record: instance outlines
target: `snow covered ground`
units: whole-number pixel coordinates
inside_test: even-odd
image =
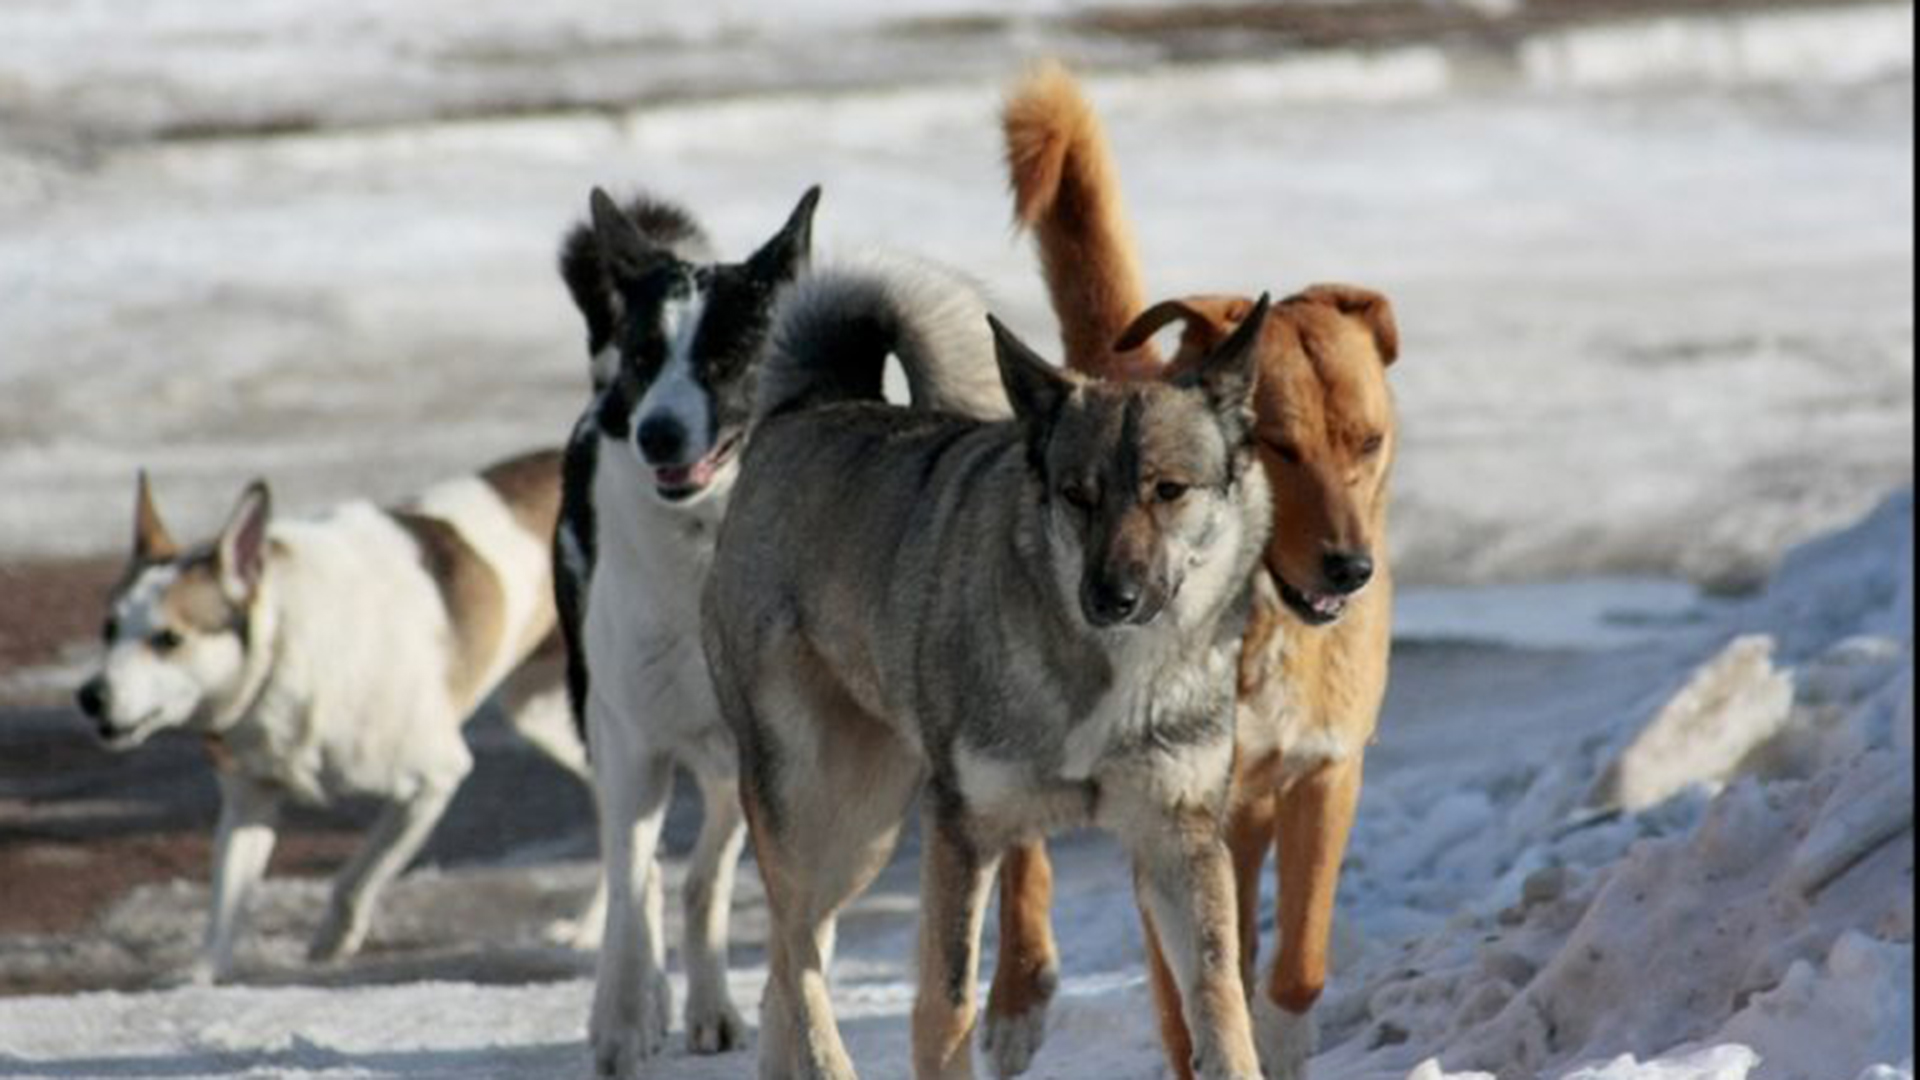
[[[992,112],[1020,57],[1060,47],[1103,68],[1089,83],[1112,128],[1155,292],[1291,286],[1338,277],[1393,295],[1409,347],[1393,374],[1407,431],[1396,513],[1396,558],[1407,579],[1394,684],[1342,892],[1337,974],[1324,1003],[1320,1080],[1892,1080],[1912,1077],[1912,520],[1910,485],[1913,423],[1913,18],[1903,2],[1651,19],[1529,36],[1501,48],[1412,45],[1139,65],[1145,46],[1074,34],[1049,21],[1096,5],[915,2],[888,14],[928,19],[912,34],[883,26],[878,2],[629,6],[258,1],[223,6],[19,0],[0,9],[0,558],[110,551],[123,542],[129,477],[146,464],[183,531],[211,527],[244,477],[264,472],[295,509],[351,494],[388,495],[563,432],[585,385],[578,329],[551,268],[554,242],[593,184],[645,185],[687,199],[734,251],[770,231],[805,184],[823,181],[822,247],[907,246],[977,274],[1015,325],[1041,339],[1049,322],[1024,241],[1009,235]],[[570,851],[520,849],[493,865],[421,871],[398,884],[366,959],[321,972],[297,961],[325,894],[312,878],[270,882],[238,987],[0,999],[0,1077],[546,1077],[583,1075],[588,960],[539,945],[533,928],[579,901],[593,870]],[[1147,1080],[1161,1076],[1125,868],[1106,840],[1079,835],[1058,845],[1065,982],[1035,1077]],[[916,877],[904,858],[848,918],[836,980],[842,1019],[868,1080],[904,1078]],[[198,931],[205,885],[184,881],[136,890],[80,936],[0,940],[0,966],[97,972],[109,983],[180,963]],[[735,997],[758,1001],[764,911],[750,869],[736,901]],[[749,1056],[663,1061],[673,1080],[750,1076]],[[1749,586],[1779,569],[1765,593],[1709,601],[1676,579]]]
[[[1852,530],[1799,549],[1764,595],[1697,608],[1694,621],[1648,625],[1632,643],[1573,647],[1550,665],[1502,665],[1489,649],[1498,623],[1466,628],[1490,641],[1462,653],[1458,633],[1406,642],[1399,678],[1419,689],[1418,703],[1399,690],[1376,754],[1342,897],[1336,978],[1322,1009],[1324,1049],[1314,1075],[1352,1080],[1892,1080],[1913,1075],[1913,500],[1903,493]],[[318,881],[271,882],[243,965],[255,986],[0,1000],[0,1077],[552,1077],[585,1070],[583,962],[534,943],[536,919],[578,901],[591,867],[542,865],[417,874],[397,886],[368,958],[332,972],[302,973],[294,957],[325,898]],[[1065,980],[1035,1077],[1147,1080],[1161,1075],[1123,862],[1108,842],[1081,836],[1058,846]],[[906,1077],[914,868],[899,860],[845,923],[835,993],[856,1059],[872,1080]],[[203,886],[178,884],[139,891],[105,917],[95,939],[65,942],[68,960],[111,946],[159,969],[184,960],[206,899]],[[734,992],[753,1003],[763,978],[764,908],[750,872],[737,903]],[[658,1075],[684,1080],[748,1075],[744,1053],[699,1060],[673,1051]],[[1520,672],[1489,687],[1482,672]],[[1582,640],[1572,619],[1560,639]]]

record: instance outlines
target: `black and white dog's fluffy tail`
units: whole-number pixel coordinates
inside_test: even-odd
[[[981,419],[1002,419],[1011,413],[999,375],[985,305],[973,284],[946,268],[897,256],[871,256],[856,263],[819,270],[797,283],[777,311],[770,349],[761,374],[756,409],[759,419],[847,400],[882,400],[884,364],[890,354],[899,360],[915,407]]]

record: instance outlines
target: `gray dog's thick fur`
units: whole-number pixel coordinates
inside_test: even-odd
[[[916,1077],[968,1078],[980,920],[999,854],[1013,841],[1087,822],[1117,832],[1135,859],[1137,886],[1191,1008],[1199,1074],[1209,1080],[1254,1080],[1258,1075],[1240,983],[1230,871],[1218,828],[1230,777],[1235,664],[1249,578],[1267,535],[1269,498],[1246,437],[1252,333],[1237,334],[1184,383],[1101,384],[1057,372],[994,323],[996,341],[969,290],[925,267],[818,273],[784,303],[762,375],[760,419],[719,538],[704,605],[705,642],[722,712],[741,746],[742,791],[774,922],[759,1058],[763,1079],[852,1080],[824,984],[836,913],[884,864],[913,793],[925,783],[921,984],[913,1027]],[[900,359],[918,407],[898,408],[876,401],[887,355]],[[990,390],[996,348],[1005,398]]]

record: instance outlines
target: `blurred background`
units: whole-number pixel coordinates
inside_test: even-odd
[[[1488,605],[1533,613],[1507,632],[1557,647],[1556,616],[1629,626],[1759,586],[1789,545],[1855,519],[1912,477],[1914,337],[1913,5],[1852,0],[1041,0],[826,0],[808,3],[377,0],[9,0],[0,7],[0,991],[115,982],[137,966],[45,947],[136,883],[202,875],[212,788],[189,741],[166,742],[127,762],[101,758],[64,711],[128,539],[134,470],[148,468],[177,534],[208,535],[248,476],[268,476],[282,512],[312,511],[350,495],[386,499],[517,450],[560,441],[586,400],[585,336],[554,271],[555,246],[594,186],[655,191],[691,205],[730,256],[772,231],[807,184],[824,184],[817,253],[892,246],[949,262],[980,278],[1004,318],[1038,342],[1053,330],[1027,240],[1011,231],[996,116],[1001,90],[1033,57],[1065,56],[1106,118],[1154,293],[1290,291],[1321,280],[1365,283],[1394,299],[1406,348],[1393,373],[1403,424],[1394,535],[1406,633],[1454,631]],[[485,736],[472,803],[506,808],[484,818],[451,814],[431,857],[451,861],[520,840],[577,856],[592,849],[578,792]],[[318,817],[277,856],[276,869],[319,874],[353,839],[339,820]]]

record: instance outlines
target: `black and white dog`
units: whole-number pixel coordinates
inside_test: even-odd
[[[817,188],[807,191],[783,228],[743,263],[719,262],[692,216],[671,204],[640,197],[622,208],[599,189],[592,193],[591,222],[574,228],[562,246],[560,271],[587,325],[595,393],[566,450],[562,514],[555,540],[556,593],[568,652],[568,687],[575,714],[588,738],[599,808],[605,917],[590,1035],[599,1074],[627,1077],[664,1046],[672,1004],[663,971],[662,884],[655,857],[676,764],[688,768],[700,784],[706,813],[686,884],[687,1040],[693,1052],[717,1053],[741,1044],[745,1030],[726,989],[727,927],[734,869],[743,844],[735,748],[720,718],[700,643],[700,599],[754,396],[757,367],[779,293],[802,273],[809,260]],[[575,943],[590,946],[594,929],[587,923]]]

